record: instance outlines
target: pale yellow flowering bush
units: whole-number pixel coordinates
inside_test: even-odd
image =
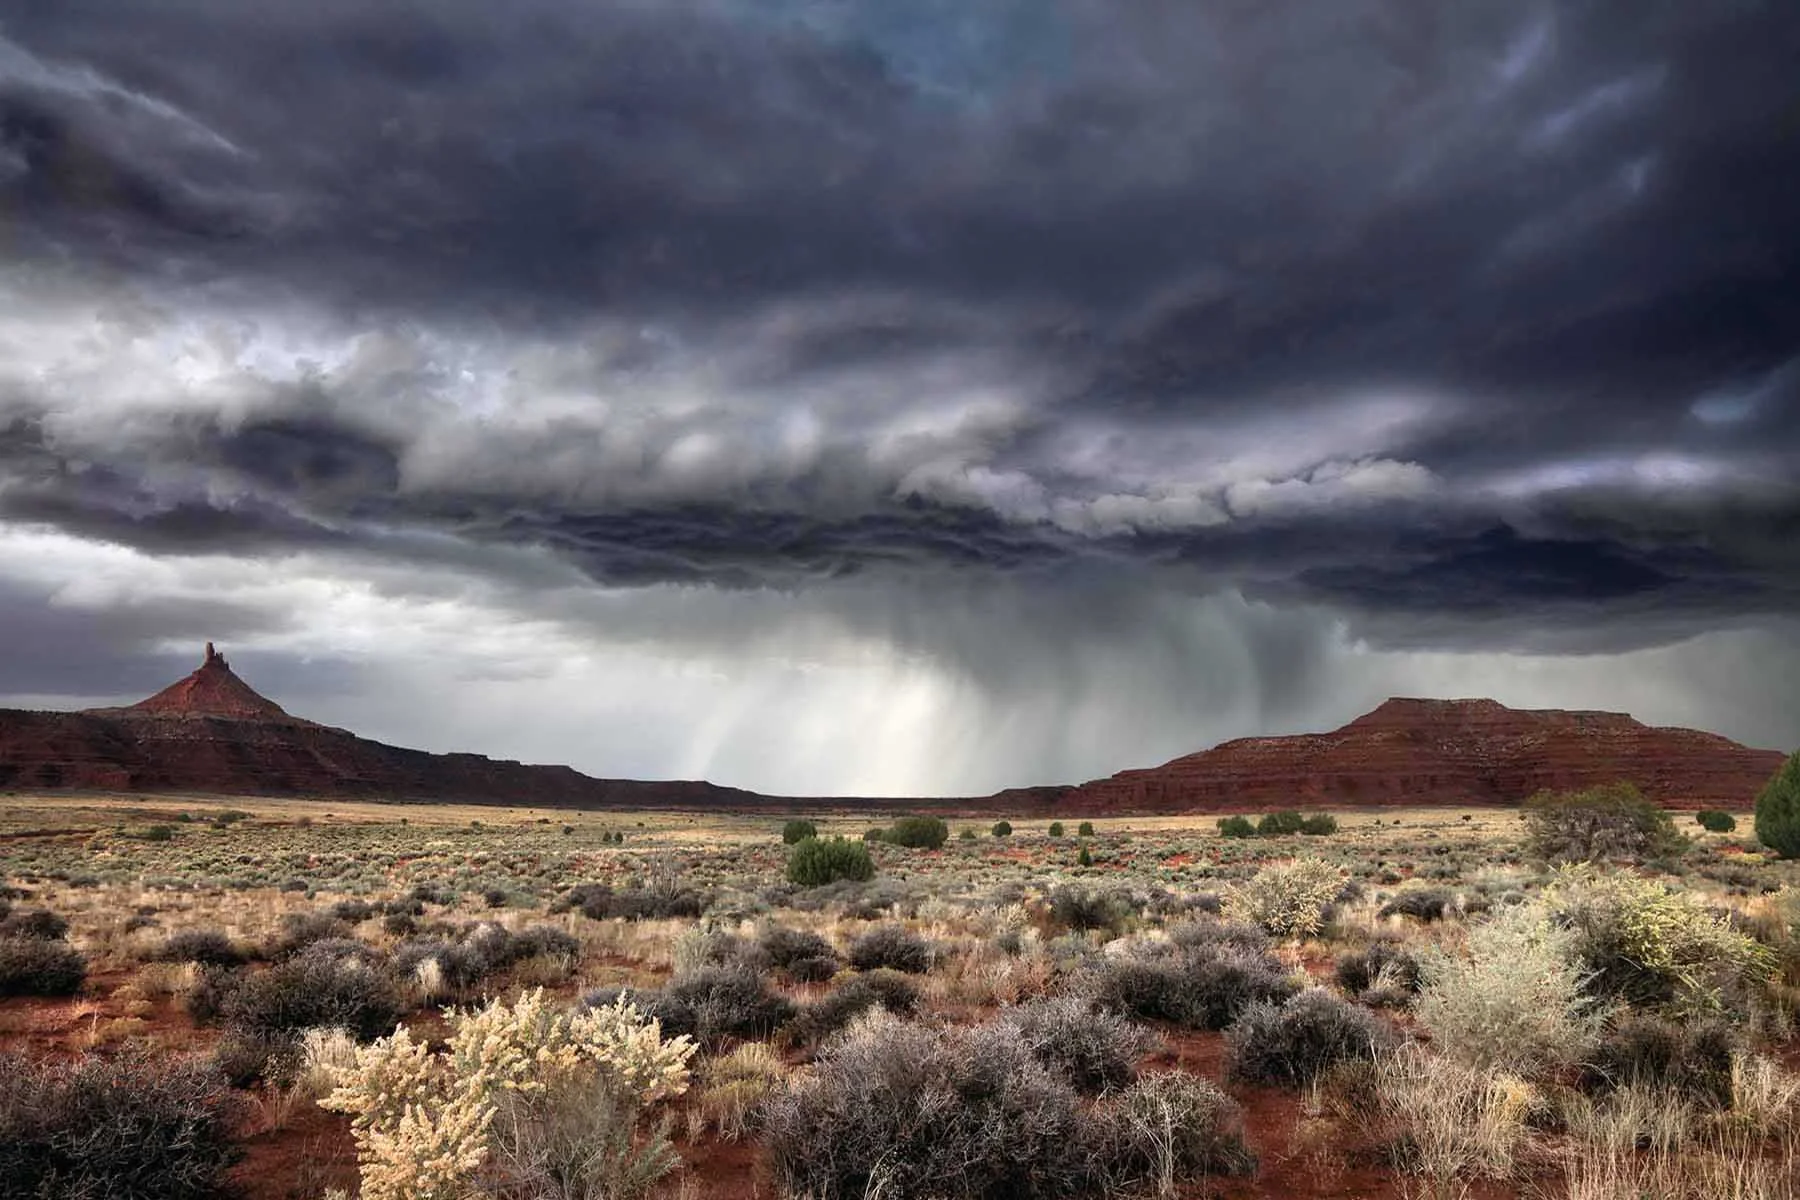
[[[526,1184],[546,1196],[588,1197],[637,1195],[675,1163],[662,1133],[639,1137],[636,1126],[645,1108],[685,1091],[694,1044],[686,1037],[664,1040],[657,1022],[647,1021],[627,1003],[577,1013],[555,1008],[538,989],[509,1005],[496,1001],[477,1011],[451,1011],[447,1053],[435,1054],[404,1030],[357,1051],[353,1066],[333,1068],[337,1086],[320,1104],[351,1115],[361,1163],[362,1200],[463,1200]]]
[[[1342,887],[1343,879],[1336,868],[1318,858],[1307,857],[1268,866],[1227,895],[1224,904],[1225,915],[1231,920],[1251,923],[1278,937],[1314,935],[1321,928],[1331,905]]]

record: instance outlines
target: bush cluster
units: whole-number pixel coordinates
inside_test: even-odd
[[[1160,1180],[1245,1170],[1253,1161],[1242,1141],[1235,1106],[1207,1081],[1190,1075],[1162,1075],[1134,1084],[1091,1108],[1083,1105],[1072,1083],[1038,1058],[1010,1023],[938,1033],[890,1019],[871,1018],[824,1054],[816,1071],[768,1100],[765,1110],[765,1145],[776,1182],[784,1193],[822,1200],[859,1200],[872,1195],[953,1200],[1006,1200],[1117,1194]]]
[[[0,1185],[8,1196],[94,1198],[110,1200],[206,1200],[224,1193],[226,1171],[239,1156],[232,1135],[240,1117],[234,1100],[218,1076],[190,1064],[126,1055],[108,1059],[88,1058],[71,1065],[56,1065],[0,1055]]]
[[[1730,814],[1719,810],[1700,810],[1695,815],[1696,823],[1709,832],[1726,833],[1735,831],[1737,824],[1734,817]]]
[[[1552,863],[1661,860],[1675,857],[1687,849],[1687,840],[1676,831],[1671,817],[1626,782],[1569,793],[1541,793],[1525,802],[1528,842],[1533,854]]]
[[[793,845],[810,838],[817,838],[818,832],[816,825],[811,820],[799,819],[790,819],[784,825],[782,831],[782,839],[784,844]]]
[[[811,838],[803,839],[794,845],[789,857],[786,873],[790,882],[809,887],[815,887],[843,880],[859,882],[871,879],[875,872],[874,862],[866,845],[837,837],[826,840]]]
[[[877,1008],[896,1016],[907,1016],[917,1011],[921,999],[917,986],[904,975],[887,969],[851,975],[823,997],[809,1005],[782,1032],[782,1040],[793,1047],[816,1046],[847,1027],[859,1016]]]
[[[885,828],[871,831],[864,839],[910,848],[939,849],[949,838],[949,827],[941,818],[922,816],[906,816],[898,819]]]
[[[46,910],[10,911],[0,918],[0,996],[66,996],[75,994],[86,980],[87,960],[64,940],[68,930],[68,921]]]
[[[762,931],[757,944],[766,962],[798,982],[821,982],[835,976],[843,963],[828,940],[815,933],[772,925]]]
[[[551,903],[548,910],[552,915],[573,910],[593,920],[621,919],[634,920],[697,918],[704,913],[710,902],[708,897],[692,889],[680,886],[661,889],[631,888],[617,889],[605,884],[579,884]]]
[[[923,938],[899,924],[884,924],[869,929],[851,942],[847,957],[850,965],[860,971],[886,969],[911,974],[922,974],[929,970],[931,959],[931,948]]]
[[[1376,1016],[1319,988],[1298,993],[1280,1005],[1264,1002],[1249,1005],[1226,1033],[1227,1065],[1232,1077],[1250,1082],[1297,1087],[1313,1082],[1332,1066],[1349,1060],[1368,1060],[1395,1042],[1393,1032]]]
[[[1083,988],[1103,1009],[1143,1019],[1166,1020],[1192,1029],[1223,1030],[1253,1003],[1284,1001],[1299,989],[1284,967],[1250,939],[1260,933],[1234,937],[1232,926],[1220,926],[1228,935],[1206,941],[1189,932],[1189,940],[1127,956],[1106,959],[1090,969]]]
[[[1719,1021],[1703,1020],[1681,1025],[1649,1014],[1627,1013],[1617,1020],[1588,1056],[1582,1066],[1581,1083],[1590,1090],[1605,1091],[1628,1087],[1646,1087],[1666,1090],[1722,1109],[1731,1106],[1733,1090],[1733,1059],[1738,1047],[1730,1028]]]
[[[1096,1006],[1090,998],[1069,995],[1033,1000],[1006,1011],[1001,1020],[1013,1028],[1032,1055],[1085,1094],[1097,1094],[1125,1087],[1137,1078],[1136,1064],[1153,1041],[1147,1030],[1118,1014]]]
[[[1293,810],[1263,815],[1255,824],[1241,814],[1218,819],[1217,826],[1221,835],[1230,838],[1269,837],[1301,834],[1315,836],[1329,835],[1338,832],[1338,821],[1331,814],[1304,814]]]
[[[1085,888],[1073,885],[1060,885],[1052,890],[1048,898],[1051,919],[1061,927],[1077,931],[1104,930],[1114,933],[1122,932],[1132,920],[1134,911],[1129,898],[1115,891]]]
[[[1417,958],[1400,943],[1392,940],[1377,940],[1361,951],[1339,957],[1335,967],[1335,980],[1350,996],[1374,1007],[1405,1007],[1422,987],[1422,968]]]

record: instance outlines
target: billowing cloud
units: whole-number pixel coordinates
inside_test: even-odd
[[[62,0],[12,5],[0,25],[0,525],[14,550],[0,569],[0,647],[17,664],[0,697],[79,697],[134,689],[200,626],[261,649],[332,718],[442,746],[435,721],[482,749],[789,790],[954,790],[1107,771],[1251,730],[1332,722],[1384,689],[1513,691],[1643,709],[1644,679],[1706,645],[1788,647],[1800,584],[1799,192],[1800,24],[1780,3],[1680,7],[1473,3],[1432,17],[1384,0],[1265,9],[992,0],[902,22],[883,4],[711,0],[287,6],[206,0],[136,7]],[[1800,734],[1682,669],[1665,710],[1780,745]],[[81,599],[90,553],[144,589],[136,601]],[[1761,698],[1783,655],[1718,653]],[[636,716],[589,697],[588,672],[607,655]],[[766,728],[778,698],[823,715],[785,740]],[[482,694],[504,695],[515,727],[481,731]],[[835,763],[875,728],[902,748]],[[493,638],[499,627],[533,631],[544,661]],[[416,645],[407,632],[422,611],[442,640]],[[1582,683],[1597,653],[1614,685]]]

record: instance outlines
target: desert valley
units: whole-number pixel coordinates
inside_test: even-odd
[[[1510,710],[1488,701],[1392,700],[1331,734],[1249,739],[1086,784],[919,802],[775,798],[712,785],[590,779],[567,769],[395,749],[291,715],[253,690],[209,644],[199,669],[138,706],[76,713],[0,712],[0,1155],[0,1173],[34,1196],[432,1197],[1067,1196],[1792,1198],[1800,1173],[1800,864],[1755,838],[1757,798],[1800,785],[1794,762],[1705,733],[1646,727],[1621,714]]]

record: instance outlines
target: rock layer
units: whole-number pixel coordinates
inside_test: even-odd
[[[1513,709],[1486,699],[1448,700],[1396,698],[1330,733],[1240,739],[1151,768],[1131,770],[1071,788],[1058,803],[1065,810],[1150,812],[1266,810],[1272,807],[1515,804],[1542,790],[1569,790],[1627,780],[1660,804],[1675,807],[1747,807],[1784,760],[1780,752],[1752,749],[1717,735],[1686,729],[1645,726],[1625,713]]]
[[[551,807],[725,807],[756,804],[761,796],[700,781],[597,780],[565,766],[538,766],[462,753],[438,754],[390,746],[292,716],[244,683],[209,643],[201,668],[145,701],[128,707],[65,713],[0,710],[0,788],[15,790],[84,790],[449,801]]]

